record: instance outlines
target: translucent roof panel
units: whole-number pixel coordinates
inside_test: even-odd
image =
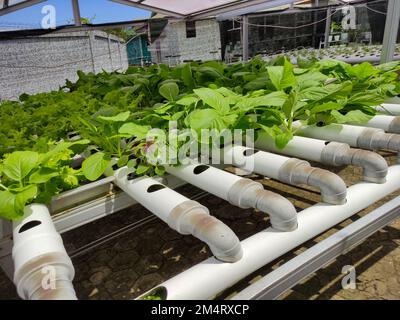
[[[126,5],[132,6],[146,10],[163,14],[167,16],[183,18],[186,17],[195,17],[216,15],[227,11],[240,9],[243,10],[247,8],[247,10],[254,6],[261,7],[267,6],[268,8],[272,6],[279,6],[290,2],[294,2],[297,0],[108,0]],[[29,6],[43,2],[47,0],[0,0],[0,16],[8,13],[22,9]],[[72,0],[64,0],[68,2]],[[77,2],[79,5],[79,0]]]
[[[187,1],[177,0],[167,0],[169,1],[161,0],[146,0],[141,2],[141,4],[150,6],[178,13],[183,15],[187,15],[213,8],[219,6],[236,2],[241,2],[237,0],[191,0]],[[134,2],[140,2],[139,0]]]
[[[237,10],[244,10],[247,12],[251,12],[251,8],[256,6],[258,8],[256,11],[261,9],[275,7],[276,7],[301,0],[110,0],[117,2],[137,7],[151,11],[160,13],[168,16],[198,18],[214,16],[227,12]]]

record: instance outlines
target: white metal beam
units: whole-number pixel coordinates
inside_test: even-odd
[[[400,14],[400,0],[389,0],[388,4],[388,8],[386,18],[386,22],[383,41],[381,57],[381,63],[385,63],[393,60],[397,38],[399,26]]]
[[[111,1],[125,5],[136,7],[141,9],[159,13],[172,17],[180,18],[184,18],[186,16],[179,13],[151,6],[142,4],[138,2],[135,2],[127,0],[111,0]]]
[[[250,13],[268,9],[298,2],[298,0],[273,0],[267,1],[255,0],[253,1],[247,1],[238,4],[225,7],[221,9],[211,10],[198,15],[193,15],[193,17],[199,18],[207,16],[211,16],[216,15],[218,20],[225,20]]]
[[[38,4],[39,3],[47,1],[45,0],[28,0],[12,5],[4,6],[4,8],[1,8],[0,11],[0,16],[2,16],[10,13],[16,11]],[[5,4],[7,4],[6,1]]]

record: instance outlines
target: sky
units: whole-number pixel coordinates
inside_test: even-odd
[[[70,0],[49,0],[38,4],[0,17],[0,29],[11,28],[40,28],[42,19],[45,15],[41,13],[43,6],[48,5],[53,5],[56,10],[56,22],[58,26],[73,23],[72,5]],[[91,19],[91,23],[101,23],[126,21],[149,18],[151,13],[147,11],[113,2],[109,0],[79,0],[82,17]]]

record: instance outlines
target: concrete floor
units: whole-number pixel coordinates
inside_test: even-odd
[[[67,249],[71,255],[76,271],[74,283],[79,299],[133,299],[149,289],[209,257],[210,253],[205,245],[191,236],[183,236],[169,229],[164,223],[157,219],[152,220],[91,249],[82,251],[83,246],[151,215],[139,205],[64,234],[63,238]],[[400,299],[400,220],[396,222],[369,238],[362,244],[311,276],[285,295],[285,299]],[[268,219],[262,214],[253,210],[243,210],[232,206],[216,197],[205,195],[199,201],[210,209],[211,213],[229,225],[236,233],[241,240],[269,226]],[[268,190],[279,192],[293,202],[299,211],[320,201],[319,193],[305,186],[298,188],[292,187],[270,180],[262,180]],[[254,273],[219,296],[218,299],[227,298],[259,277],[264,275],[302,251],[351,222],[349,220],[300,247]],[[343,290],[341,286],[342,275],[341,270],[344,265],[354,265],[357,276],[357,288],[353,290]],[[11,282],[0,271],[0,299],[16,299],[17,295]],[[333,170],[342,176],[348,185],[356,183],[361,177],[359,168],[347,167]],[[359,214],[363,215],[400,194],[397,192]],[[199,193],[198,189],[191,187],[186,187],[180,191],[191,197]],[[393,162],[394,158],[391,154],[385,154],[389,161]]]

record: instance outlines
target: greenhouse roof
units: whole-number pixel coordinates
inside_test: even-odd
[[[212,16],[236,10],[249,10],[256,11],[284,5],[291,3],[305,1],[297,0],[192,0],[190,1],[184,0],[110,0],[118,3],[136,7],[154,12],[165,14],[167,17],[188,18]],[[0,16],[15,11],[46,1],[44,0],[0,0]],[[76,0],[70,0],[74,3],[79,6],[79,2]]]

